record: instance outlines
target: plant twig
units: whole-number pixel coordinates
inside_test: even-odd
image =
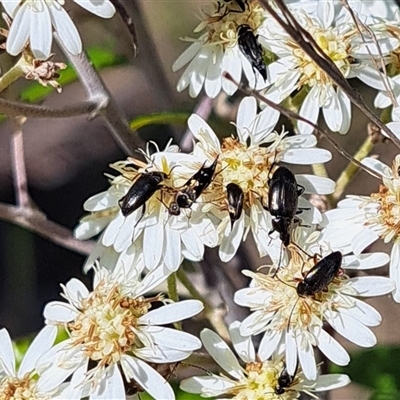
[[[30,208],[26,209],[16,206],[0,203],[0,219],[25,228],[63,247],[84,255],[89,255],[94,246],[95,241],[81,241],[74,238],[70,230],[52,221],[48,220],[46,216],[41,212]]]
[[[12,119],[13,131],[11,132],[10,141],[11,165],[13,180],[16,202],[19,207],[24,208],[30,207],[30,198],[28,193],[27,178],[24,154],[23,133],[22,128],[25,118],[23,117],[16,117]]]
[[[122,21],[126,27],[131,37],[132,41],[132,45],[134,53],[134,56],[137,56],[138,52],[138,44],[136,31],[132,19],[129,14],[123,3],[119,0],[111,0],[111,2],[114,6],[117,12],[120,16]]]
[[[348,82],[343,76],[333,61],[327,56],[316,42],[310,33],[303,28],[287,7],[283,0],[275,0],[275,3],[286,19],[286,21],[280,16],[267,0],[259,0],[263,6],[279,24],[292,38],[320,69],[326,72],[334,83],[346,93],[353,104],[357,107],[374,123],[391,138],[395,145],[400,149],[400,142],[390,129],[380,120],[366,104],[361,96]]]
[[[130,128],[127,120],[122,111],[113,98],[109,93],[101,79],[94,69],[84,52],[77,55],[73,55],[67,51],[63,43],[55,32],[54,34],[57,42],[69,60],[76,72],[89,100],[96,103],[96,109],[92,112],[93,117],[100,115],[103,119],[108,127],[115,140],[123,151],[127,154],[132,154],[134,146],[134,133]]]
[[[27,104],[0,98],[0,113],[10,116],[23,116],[31,118],[64,118],[78,116],[86,114],[91,114],[97,109],[97,103],[93,101],[84,101],[61,108],[55,108],[42,105]]]

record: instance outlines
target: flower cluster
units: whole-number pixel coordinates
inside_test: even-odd
[[[52,301],[44,307],[45,326],[39,333],[17,369],[9,332],[0,329],[0,399],[123,399],[145,391],[157,400],[176,398],[169,381],[178,366],[203,346],[225,373],[187,378],[180,383],[181,390],[207,397],[221,396],[238,400],[261,399],[289,400],[344,386],[351,380],[345,374],[321,374],[317,348],[326,360],[344,367],[351,357],[332,332],[363,348],[372,347],[378,342],[371,328],[381,324],[381,314],[363,299],[390,294],[400,304],[400,154],[395,157],[391,168],[372,157],[362,159],[363,166],[383,178],[375,192],[362,196],[350,195],[336,204],[336,187],[323,166],[333,158],[331,152],[320,147],[313,129],[321,112],[331,132],[348,133],[352,120],[352,106],[345,86],[336,83],[354,78],[379,91],[374,101],[377,108],[392,107],[386,127],[400,138],[400,12],[389,3],[379,8],[379,2],[304,1],[268,2],[269,13],[258,0],[221,0],[212,2],[195,31],[196,38],[186,38],[190,45],[172,66],[175,71],[187,66],[177,85],[180,92],[189,86],[189,95],[196,98],[202,90],[213,99],[222,91],[232,96],[243,79],[259,94],[238,100],[234,132],[229,128],[214,130],[202,116],[194,113],[188,118],[188,133],[193,135],[193,151],[186,153],[170,141],[163,150],[153,141],[136,156],[112,163],[108,189],[87,199],[83,206],[85,212],[73,235],[81,240],[97,237],[97,243],[85,263],[83,271],[94,274],[91,291],[75,277],[61,287],[64,301]],[[24,51],[35,58],[30,77],[57,87],[55,80],[59,66],[49,68],[53,32],[58,36],[67,51],[75,55],[82,51],[81,39],[61,0],[1,1],[12,21],[5,48],[12,56]],[[232,300],[247,311],[246,317],[229,325],[230,340],[239,360],[227,344],[224,329],[211,317],[212,307],[185,275],[182,262],[202,262],[207,248],[216,248],[222,264],[230,262],[250,236],[260,257],[269,256],[269,264],[241,271],[249,280],[248,286],[237,290]],[[278,21],[289,13],[330,69],[323,71],[303,43]],[[110,0],[73,0],[91,12],[106,19],[116,12]],[[203,311],[220,334],[205,328],[197,339],[194,324],[188,333],[182,329],[182,321],[200,315]],[[392,244],[391,254],[370,251],[366,248],[379,239]],[[279,107],[297,111],[301,122],[282,121]],[[176,276],[196,299],[178,300]],[[366,274],[369,270],[389,264],[389,276]],[[262,335],[256,351],[252,336]],[[67,339],[56,340],[58,331],[66,333]],[[262,99],[281,105],[269,108]],[[168,296],[163,293],[167,281]]]

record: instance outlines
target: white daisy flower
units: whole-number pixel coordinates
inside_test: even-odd
[[[280,114],[269,107],[257,115],[257,103],[253,97],[246,97],[240,104],[236,122],[237,138],[231,137],[224,138],[221,142],[211,128],[202,118],[194,113],[189,119],[188,124],[191,131],[198,141],[195,145],[194,155],[212,161],[218,156],[219,167],[212,183],[204,193],[204,201],[208,203],[204,207],[204,211],[213,213],[220,220],[218,228],[221,238],[219,253],[222,261],[227,262],[232,258],[249,230],[253,233],[260,255],[264,257],[269,251],[271,240],[270,233],[272,226],[270,213],[265,209],[268,195],[268,182],[275,164],[282,161],[291,164],[307,165],[328,162],[331,158],[331,153],[327,150],[315,148],[316,138],[311,135],[306,136],[302,135],[288,136],[284,133],[279,134],[273,130]],[[334,182],[329,179],[306,174],[300,174],[295,176],[298,184],[304,186],[306,194],[311,193],[328,194],[334,191]],[[236,221],[232,221],[227,203],[227,186],[232,183],[236,184],[243,193],[243,211],[237,216]],[[313,224],[322,219],[321,214],[304,197],[299,198],[299,207],[306,209],[299,216],[305,225]]]
[[[5,399],[32,400],[48,400],[53,399],[57,391],[56,389],[47,390],[42,386],[43,380],[39,374],[35,366],[38,359],[52,347],[57,334],[57,328],[49,326],[45,326],[38,334],[31,344],[18,368],[16,366],[16,358],[14,352],[13,345],[7,329],[0,329],[0,364],[2,370],[0,374],[0,398]]]
[[[215,247],[218,242],[218,236],[216,228],[209,218],[201,211],[201,205],[195,202],[190,209],[185,209],[178,215],[170,215],[169,206],[174,200],[175,188],[179,188],[192,176],[194,172],[202,167],[204,161],[187,154],[177,153],[177,146],[167,146],[165,151],[160,153],[156,146],[157,153],[150,155],[148,148],[145,154],[147,164],[131,158],[110,165],[122,174],[113,178],[111,182],[111,186],[107,191],[94,195],[84,203],[84,209],[92,213],[83,218],[74,233],[78,239],[87,239],[105,230],[100,239],[101,244],[95,249],[96,257],[92,256],[91,261],[104,253],[112,254],[119,253],[122,262],[138,252],[145,254],[143,261],[147,269],[152,270],[161,265],[165,266],[170,272],[178,269],[184,257],[192,261],[198,261],[202,259],[204,252],[204,246]],[[159,186],[152,196],[145,202],[145,208],[140,207],[131,213],[124,213],[121,209],[122,200],[131,188],[142,173],[163,173],[164,179],[159,181]]]
[[[69,52],[75,55],[81,53],[82,49],[82,43],[78,31],[70,17],[64,9],[64,0],[0,0],[7,13],[13,20],[7,39],[6,45],[6,49],[8,53],[15,56],[21,52],[29,40],[30,47],[36,59],[46,59],[51,55],[52,37],[52,30],[56,31],[61,40]],[[96,15],[103,18],[110,18],[115,14],[115,9],[112,3],[108,0],[74,0],[74,2]]]
[[[347,95],[333,83],[330,77],[318,67],[290,36],[281,28],[273,18],[268,18],[260,30],[260,42],[278,57],[277,61],[268,66],[269,77],[268,83],[273,85],[265,91],[265,96],[278,104],[297,90],[303,90],[305,97],[299,111],[300,115],[315,124],[318,118],[320,107],[328,127],[335,132],[345,133],[349,130],[351,119],[351,102]],[[368,36],[361,39],[347,12],[347,18],[338,20],[333,1],[318,1],[317,12],[311,15],[299,10],[293,10],[295,17],[303,27],[314,39],[324,52],[334,63],[346,79],[357,78],[369,86],[381,90],[385,88],[381,74],[375,68],[371,63],[370,56],[381,56],[377,47]],[[398,46],[399,39],[377,36],[381,54],[385,55]],[[313,127],[299,120],[298,127],[299,132],[306,134],[312,133]]]
[[[221,76],[227,71],[236,81],[240,83],[243,72],[251,87],[258,89],[265,87],[265,80],[262,76],[251,64],[244,54],[240,50],[238,42],[238,32],[241,26],[247,25],[255,36],[265,16],[263,8],[255,0],[247,0],[243,12],[228,12],[230,6],[222,2],[214,2],[215,10],[210,13],[204,13],[205,18],[194,31],[196,33],[205,31],[198,39],[184,39],[192,43],[179,57],[172,66],[173,71],[177,71],[189,63],[178,83],[177,88],[179,93],[189,86],[189,93],[191,97],[197,97],[203,86],[207,95],[214,99],[222,89],[230,96],[237,91],[237,86]]]
[[[365,158],[362,162],[382,176],[382,183],[379,187],[379,191],[368,196],[350,196],[338,203],[337,208],[326,213],[327,221],[327,226],[323,231],[325,239],[330,241],[331,245],[337,247],[339,246],[358,255],[367,247],[380,238],[386,243],[393,242],[390,258],[389,276],[396,282],[396,289],[393,293],[393,297],[396,302],[400,302],[400,201],[400,179],[399,175],[400,161],[400,154],[394,160],[392,168],[375,159]]]
[[[387,277],[367,276],[351,278],[341,272],[341,268],[345,271],[349,269],[363,270],[382,266],[389,261],[388,255],[383,253],[364,254],[357,257],[353,255],[343,255],[338,251],[332,252],[326,243],[318,241],[319,231],[310,235],[303,230],[302,237],[296,237],[296,242],[304,252],[293,246],[289,248],[291,256],[289,261],[283,260],[279,270],[267,274],[244,271],[252,280],[249,288],[242,289],[236,292],[234,300],[238,304],[250,308],[252,312],[242,323],[240,329],[241,334],[246,336],[264,333],[259,349],[259,355],[266,360],[281,344],[285,345],[287,367],[289,374],[294,374],[298,361],[307,379],[314,380],[318,374],[314,354],[314,346],[318,347],[325,356],[337,365],[347,365],[350,359],[346,350],[322,327],[325,320],[337,332],[353,343],[363,347],[370,347],[376,345],[376,337],[368,327],[380,325],[381,315],[372,307],[357,298],[384,295],[394,289],[394,282]],[[313,255],[320,253],[322,257],[330,256],[317,267],[319,274],[315,269],[308,275],[315,264]]]
[[[201,333],[201,338],[206,349],[216,362],[225,371],[219,375],[211,373],[205,376],[196,376],[182,381],[180,387],[186,392],[199,394],[203,397],[220,397],[238,400],[257,399],[272,400],[288,400],[300,397],[301,391],[317,399],[314,393],[331,390],[347,385],[350,381],[347,375],[335,374],[319,375],[314,381],[306,380],[300,368],[290,376],[287,375],[283,357],[276,354],[270,360],[256,353],[250,337],[243,337],[240,333],[240,323],[236,321],[230,325],[229,330],[233,346],[240,359],[239,361],[235,355],[225,342],[216,333],[206,328]]]
[[[105,269],[95,269],[94,288],[91,293],[78,279],[71,279],[63,289],[63,295],[69,303],[55,301],[46,305],[44,315],[48,324],[64,326],[70,338],[56,345],[39,359],[37,366],[45,383],[44,387],[49,390],[57,386],[71,376],[69,384],[62,392],[61,398],[80,398],[89,392],[90,400],[103,399],[123,399],[129,391],[126,387],[148,392],[153,398],[161,400],[174,399],[174,393],[168,382],[159,372],[165,364],[176,363],[186,358],[194,351],[201,347],[201,342],[194,336],[182,331],[161,326],[189,318],[199,313],[203,308],[202,303],[196,300],[188,300],[175,303],[164,300],[162,294],[149,298],[144,295],[166,279],[159,269],[148,274],[142,281],[138,280],[137,274],[130,269],[122,268],[111,273]],[[154,303],[162,303],[159,308],[151,310]]]

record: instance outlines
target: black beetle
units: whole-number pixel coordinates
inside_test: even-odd
[[[204,162],[202,166],[176,193],[174,201],[169,205],[168,210],[171,215],[180,215],[180,208],[190,208],[191,206],[198,198],[202,193],[210,184],[214,176],[217,165],[218,157],[217,157],[209,167],[205,167],[206,162]]]
[[[260,73],[264,80],[268,79],[267,78],[267,71],[265,63],[264,63],[262,47],[258,41],[258,35],[255,35],[251,27],[247,24],[243,24],[238,26],[237,30],[238,40],[239,49],[250,63],[253,69],[255,69]]]
[[[294,379],[294,375],[290,375],[287,370],[285,364],[284,367],[281,372],[278,378],[276,387],[275,388],[275,393],[279,395],[284,393],[286,389],[287,388],[292,384]],[[297,371],[297,366],[296,369]]]
[[[161,182],[165,180],[168,176],[166,173],[158,171],[147,172],[141,173],[138,177],[134,182],[126,194],[119,201],[119,205],[121,209],[122,213],[125,217],[129,215],[142,206],[143,206],[143,210],[142,215],[143,217],[145,210],[145,203],[157,190],[161,188]]]
[[[300,213],[303,211],[298,209],[298,198],[304,191],[304,187],[298,185],[294,175],[289,169],[283,166],[279,166],[275,171],[269,181],[268,198],[268,207],[263,207],[269,211],[272,217],[272,228],[269,234],[275,231],[277,231],[282,242],[286,248],[291,242],[291,233],[293,222],[299,222],[295,215]]]
[[[312,296],[325,290],[332,281],[339,273],[341,269],[342,259],[342,253],[338,251],[335,251],[320,260],[308,271],[304,277],[298,284],[296,288],[297,294],[301,297]]]
[[[232,227],[234,222],[240,218],[242,213],[244,200],[244,195],[243,191],[240,186],[234,183],[229,183],[226,187],[227,192],[228,210],[230,216],[231,222]]]

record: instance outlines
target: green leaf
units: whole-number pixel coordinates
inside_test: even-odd
[[[188,119],[191,114],[186,112],[175,113],[169,112],[171,113],[165,112],[167,113],[155,113],[139,116],[134,119],[130,122],[130,126],[132,130],[138,130],[144,127],[151,125],[167,125],[172,124],[185,125]]]
[[[400,364],[398,361],[400,358],[400,347],[396,346],[380,346],[373,349],[351,353],[351,363],[345,367],[331,366],[330,372],[343,373],[349,375],[352,381],[363,385],[375,390],[373,397],[370,399],[379,400],[392,400],[400,398]]]
[[[114,53],[106,49],[98,47],[92,47],[87,52],[90,60],[95,68],[99,70],[108,67],[123,64],[127,61],[125,58]],[[29,85],[21,91],[20,99],[23,101],[34,103],[42,100],[55,90],[53,87],[49,86],[45,87],[36,82]],[[63,86],[64,86],[77,80],[78,78],[75,72],[71,66],[67,66],[65,70],[60,71],[60,77],[57,81]]]

